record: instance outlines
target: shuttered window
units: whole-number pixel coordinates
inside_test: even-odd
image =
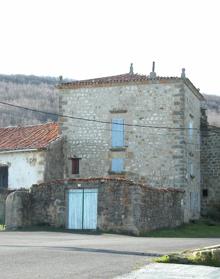
[[[79,160],[81,159],[77,158],[71,158],[72,168],[72,174],[79,174]]]
[[[124,147],[124,119],[113,119],[112,122],[112,147]]]
[[[113,158],[112,161],[112,172],[119,173],[123,172],[124,170],[124,159],[120,158]]]

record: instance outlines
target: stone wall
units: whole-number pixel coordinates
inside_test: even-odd
[[[4,189],[0,189],[0,224],[4,224],[5,222],[5,204],[7,196],[12,192],[12,190]]]
[[[45,162],[44,179],[45,183],[47,181],[59,179],[63,179],[64,175],[64,161],[63,146],[63,142],[64,142],[63,138],[58,138],[58,139],[51,143],[50,144],[47,149],[45,155]]]
[[[120,157],[124,162],[124,171],[119,176],[136,181],[143,181],[153,187],[176,187],[185,189],[184,205],[185,211],[185,221],[199,218],[200,212],[200,158],[199,154],[200,144],[199,140],[200,118],[200,99],[194,94],[195,90],[182,80],[168,79],[161,81],[156,79],[146,82],[90,86],[72,89],[60,90],[60,113],[77,117],[102,120],[108,122],[121,117],[126,123],[160,127],[172,127],[168,129],[132,127],[125,126],[125,141],[124,148],[114,149],[111,144],[111,125],[64,118],[59,118],[62,134],[66,137],[65,154],[65,177],[69,178],[78,177],[113,176],[111,169],[111,160]],[[71,157],[81,158],[79,175],[71,175]],[[188,130],[180,129],[189,127],[189,121],[193,121],[193,134],[190,140]],[[189,176],[189,162],[193,162],[194,176]],[[196,206],[192,207],[192,197],[197,197],[194,202]],[[178,126],[179,130],[172,129]]]
[[[6,211],[5,218],[5,224],[7,229],[15,229],[24,227],[32,225],[31,224],[31,197],[30,193],[26,190],[18,190],[8,195],[6,201],[6,206],[5,213]]]
[[[33,225],[48,225],[58,227],[67,227],[67,194],[69,189],[98,188],[98,229],[106,231],[123,232],[135,234],[139,234],[143,232],[165,227],[174,227],[183,223],[183,210],[182,206],[183,192],[179,190],[171,189],[157,189],[148,187],[142,184],[136,184],[130,181],[120,179],[111,179],[95,178],[91,179],[65,180],[35,185],[31,189],[31,212]]]
[[[211,210],[216,207],[220,208],[220,128],[209,126],[202,126],[202,130],[201,161],[201,185],[202,207],[202,214],[205,215]]]

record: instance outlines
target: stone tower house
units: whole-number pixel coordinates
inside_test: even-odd
[[[63,83],[58,86],[60,90],[60,114],[73,117],[60,117],[59,121],[62,134],[66,139],[65,152],[65,178],[78,177],[118,176],[138,181],[142,181],[153,187],[176,187],[185,190],[185,197],[183,202],[185,221],[198,218],[200,214],[200,113],[202,96],[189,79],[185,78],[185,72],[183,71],[181,77],[158,77],[153,69],[149,76],[134,74],[132,65],[129,73],[115,76]]]

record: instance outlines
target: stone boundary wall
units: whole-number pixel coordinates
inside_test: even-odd
[[[30,226],[31,224],[31,213],[32,215],[31,206],[31,195],[28,190],[20,190],[16,191],[13,191],[15,192],[9,194],[6,199],[5,216],[5,224],[7,229],[15,229]]]
[[[210,212],[214,210],[220,211],[220,128],[216,127],[208,126],[204,126],[203,129],[201,141],[201,193],[202,207],[201,209],[202,215],[209,215]]]
[[[183,224],[183,212],[182,201],[184,192],[177,189],[151,188],[143,184],[139,184],[123,179],[99,178],[78,179],[59,180],[48,183],[44,183],[37,185],[33,185],[31,189],[31,215],[32,225],[48,225],[56,227],[66,227],[67,223],[67,194],[69,189],[98,188],[98,229],[106,231],[131,233],[137,235],[143,232],[166,227],[175,227]]]
[[[9,194],[15,190],[4,189],[0,189],[0,224],[4,224],[5,222],[5,205],[6,199]]]

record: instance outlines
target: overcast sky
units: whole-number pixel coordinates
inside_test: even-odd
[[[220,56],[220,7],[219,0],[98,0],[0,0],[0,74],[28,74],[57,76],[62,75],[70,78],[81,79],[120,74],[128,72],[130,62],[134,62],[134,72],[148,75],[151,70],[152,61],[156,61],[156,73],[161,76],[180,76],[182,66],[186,68],[186,75],[202,93],[215,94],[220,95],[219,68]]]

